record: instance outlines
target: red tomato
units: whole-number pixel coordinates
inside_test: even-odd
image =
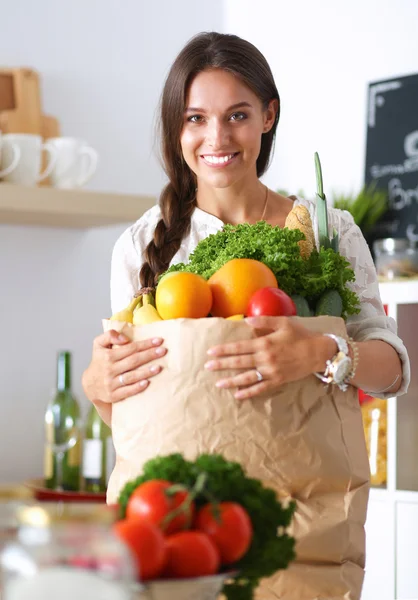
[[[284,292],[277,288],[269,287],[265,287],[254,293],[251,298],[247,309],[246,316],[252,317],[261,316],[295,316],[297,313],[296,306],[292,299]]]
[[[114,532],[130,549],[134,559],[140,579],[145,581],[146,580],[157,578],[163,570],[166,555],[164,535],[156,525],[144,520],[133,520],[125,519],[117,522],[113,525]]]
[[[185,500],[188,495],[188,491],[179,491],[172,495],[168,494],[167,491],[173,484],[164,480],[151,480],[142,484],[136,488],[130,497],[127,505],[126,514],[126,518],[143,518],[161,527],[166,534],[170,534],[187,528],[192,521],[194,514],[194,504],[192,503],[188,511],[183,512],[175,517],[165,526],[164,521],[168,514],[179,507]]]
[[[218,572],[220,564],[220,559],[219,552],[215,545],[205,533],[198,531],[185,531],[171,535],[166,538],[166,564],[163,573],[164,576],[182,578],[196,577],[212,575]]]
[[[195,522],[196,529],[204,531],[216,545],[220,553],[222,564],[231,564],[237,561],[245,555],[251,543],[253,532],[251,520],[246,510],[239,504],[232,502],[223,502],[218,505],[219,513],[216,513],[216,507],[211,504],[207,504],[201,508],[197,515]]]

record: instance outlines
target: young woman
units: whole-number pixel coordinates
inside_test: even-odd
[[[268,189],[260,180],[269,163],[280,113],[279,95],[270,69],[264,57],[252,44],[235,36],[216,33],[202,33],[193,38],[179,54],[170,71],[163,90],[161,106],[161,129],[162,153],[169,182],[163,190],[158,203],[122,234],[114,248],[111,272],[111,290],[112,312],[119,311],[127,305],[138,288],[138,272],[141,286],[154,286],[158,276],[174,263],[185,262],[200,240],[221,229],[224,223],[254,223],[260,220],[283,227],[288,214],[296,203],[308,207],[315,230],[317,226],[315,205],[307,200],[287,198]],[[349,383],[382,397],[404,393],[409,383],[409,362],[405,348],[397,336],[395,323],[385,316],[379,293],[376,273],[370,253],[361,232],[347,212],[329,209],[330,230],[336,229],[340,238],[340,252],[346,256],[355,272],[356,280],[353,286],[361,301],[361,313],[347,320],[348,333],[356,342],[343,350],[352,362]],[[253,340],[220,346],[209,351],[207,368],[219,371],[220,379],[216,385],[233,389],[237,398],[254,398],[267,390],[274,391],[287,382],[301,379],[312,373],[324,372],[327,361],[332,361],[339,350],[336,339],[311,332],[291,320],[271,317],[255,319],[250,324],[257,329],[258,337]],[[134,343],[110,330],[94,339],[92,361],[83,376],[84,391],[108,424],[111,419],[112,405],[146,389],[162,369],[157,359],[165,354],[164,339],[155,339]],[[222,378],[222,371],[229,368],[245,369],[233,378]]]

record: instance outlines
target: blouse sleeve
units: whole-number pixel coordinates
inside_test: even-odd
[[[355,273],[355,282],[350,284],[351,289],[357,294],[360,300],[361,310],[359,314],[350,316],[347,320],[347,332],[355,340],[361,342],[375,339],[384,341],[391,345],[397,352],[401,360],[403,369],[401,386],[396,395],[402,395],[407,391],[410,380],[410,364],[408,355],[402,340],[398,337],[396,321],[385,314],[380,295],[377,274],[369,248],[360,229],[354,222],[353,218],[348,212],[333,209],[329,211],[331,224],[340,234],[340,251],[349,261]],[[373,396],[384,398],[389,397],[394,394],[375,393],[367,392]]]
[[[142,265],[144,261],[144,252],[148,244],[153,236],[156,225],[160,217],[160,208],[156,205],[143,214],[139,220],[123,232],[115,244],[112,255],[111,264],[110,289],[112,313],[118,312],[128,305],[136,292],[141,288],[140,283],[139,276]]]
[[[111,263],[110,289],[112,314],[123,309],[129,304],[139,287],[139,272],[142,262],[133,239],[132,227],[130,227],[119,237],[113,249]]]

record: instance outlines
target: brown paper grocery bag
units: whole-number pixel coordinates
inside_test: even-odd
[[[104,328],[122,331],[134,340],[162,337],[168,350],[166,356],[158,360],[164,368],[143,393],[113,405],[112,430],[117,459],[108,487],[108,503],[115,502],[122,487],[141,472],[142,464],[152,457],[178,452],[191,459],[204,452],[218,453],[243,465],[249,475],[260,479],[283,499],[295,498],[297,507],[290,533],[297,538],[297,560],[288,568],[263,581],[257,593],[260,600],[359,600],[364,573],[365,553],[364,527],[369,489],[369,468],[357,395],[353,387],[344,393],[335,386],[326,386],[313,375],[301,381],[285,385],[277,393],[246,401],[235,400],[232,391],[214,387],[221,374],[204,370],[208,348],[217,344],[254,337],[253,330],[243,321],[232,321],[216,318],[161,321],[140,327],[104,320]],[[311,330],[347,336],[343,319],[330,317],[303,318],[303,324]]]

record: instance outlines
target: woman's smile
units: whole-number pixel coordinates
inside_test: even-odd
[[[199,157],[204,161],[204,163],[211,168],[221,168],[229,166],[235,159],[239,154],[239,152],[233,152],[235,153],[223,154],[204,154]]]

